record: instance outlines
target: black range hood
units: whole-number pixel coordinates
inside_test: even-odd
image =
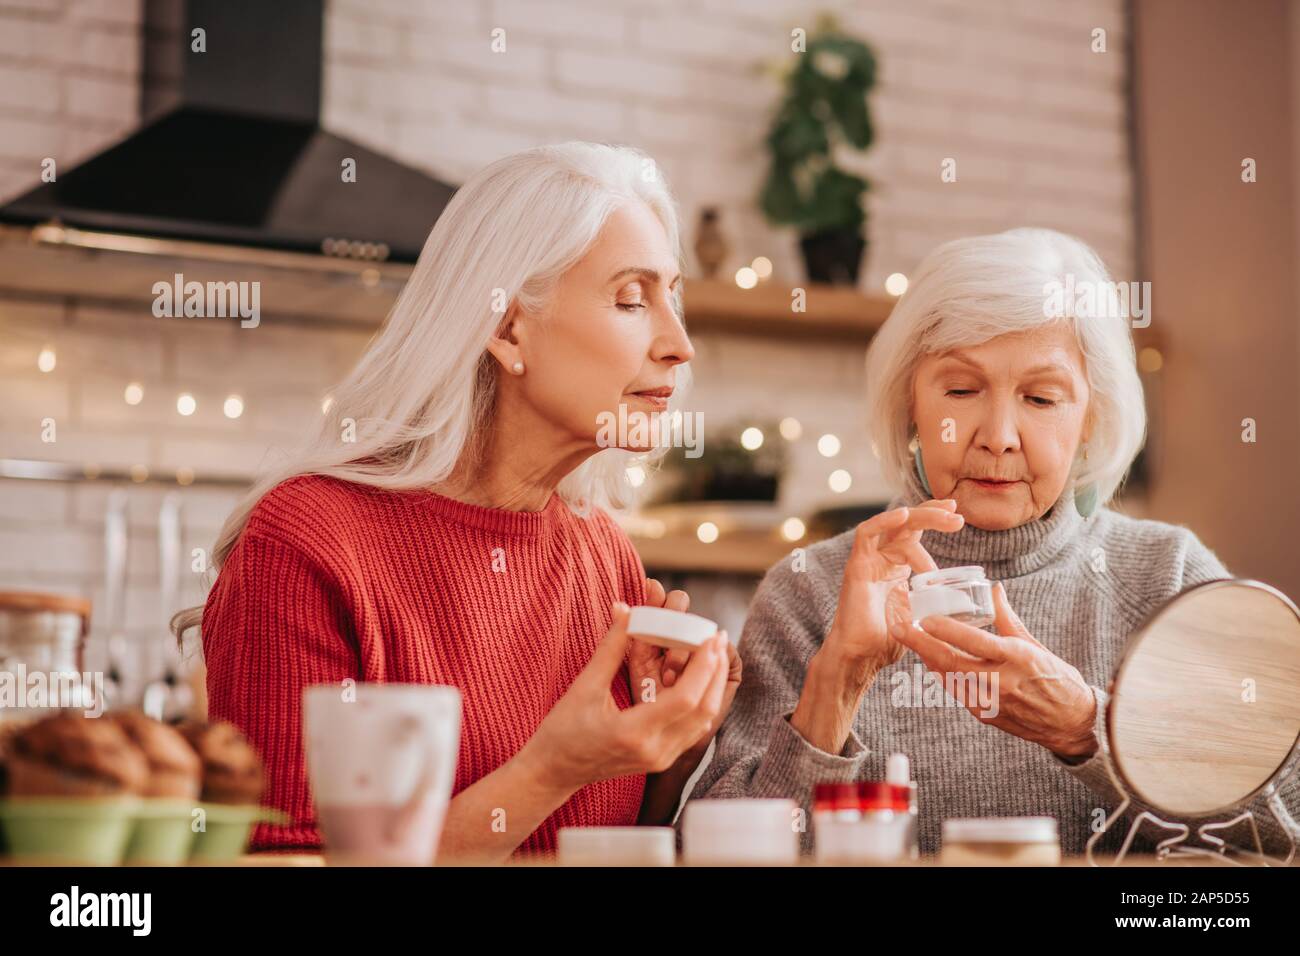
[[[84,229],[334,255],[374,261],[413,262],[455,187],[320,128],[323,10],[319,0],[147,0],[144,103],[161,87],[169,91],[173,107],[116,145],[0,207],[0,221],[28,225],[54,222]],[[194,30],[203,30],[205,52],[192,50]],[[344,182],[344,161],[355,160],[355,181]]]

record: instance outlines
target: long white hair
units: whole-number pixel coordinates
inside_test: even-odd
[[[1045,307],[1050,287],[1104,289],[1112,281],[1096,252],[1077,238],[1048,229],[1020,228],[996,234],[957,239],[939,246],[922,261],[908,288],[869,347],[866,370],[868,427],[885,481],[895,490],[924,495],[909,447],[912,433],[912,376],[924,354],[978,345],[997,336],[1061,321],[1070,322],[1082,353],[1091,394],[1089,416],[1091,423],[1087,461],[1076,458],[1065,494],[1094,483],[1103,506],[1112,498],[1145,440],[1147,416],[1128,316],[1104,308],[1105,296],[1097,295],[1093,309],[1077,309],[1062,317]]]
[[[347,378],[336,388],[317,435],[283,466],[260,478],[228,517],[213,548],[213,567],[221,568],[262,495],[287,479],[302,474],[323,475],[386,489],[427,488],[445,480],[464,455],[472,456],[494,412],[497,368],[486,346],[502,321],[505,307],[514,301],[530,312],[544,309],[559,278],[586,254],[612,212],[629,201],[643,200],[663,224],[676,260],[682,261],[676,206],[659,170],[648,156],[632,148],[574,142],[528,149],[493,162],[459,188],[433,227],[410,277],[381,328]],[[613,448],[597,452],[562,480],[557,492],[575,512],[585,515],[597,504],[625,507],[633,492],[625,473],[633,454]],[[178,638],[203,619],[201,605],[175,614],[171,628]],[[679,404],[689,380],[688,368],[681,367],[672,404]],[[340,442],[346,418],[355,422],[355,442]]]

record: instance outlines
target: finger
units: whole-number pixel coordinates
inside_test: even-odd
[[[690,604],[690,596],[683,590],[675,589],[667,594],[664,605],[665,608],[682,612],[688,611]]]
[[[937,564],[921,544],[916,540],[905,540],[892,543],[880,548],[880,552],[895,563],[908,565],[914,573],[921,573],[937,570]]]
[[[739,683],[743,674],[743,661],[736,646],[728,639],[726,646],[726,651],[728,659],[728,681]]]
[[[644,670],[652,666],[661,654],[661,649],[638,639],[632,638],[629,643],[627,658],[629,665]]]
[[[890,631],[891,637],[900,644],[914,651],[931,670],[942,672],[965,672],[980,664],[980,660],[958,652],[951,646],[916,627],[909,622],[901,622],[894,625]]]
[[[670,724],[691,711],[699,704],[714,675],[714,670],[721,666],[720,649],[716,646],[716,636],[691,655],[674,686],[659,696],[659,702],[666,705]]]
[[[711,641],[713,666],[709,682],[695,708],[684,714],[669,730],[681,736],[681,745],[683,749],[696,745],[701,741],[701,723],[706,728],[711,725],[719,710],[726,690],[728,669],[725,663],[725,652],[721,642],[726,641],[725,632],[720,632],[720,642],[717,637]]]
[[[686,664],[691,656],[691,652],[681,649],[670,649],[665,654],[662,673],[664,687],[669,687],[673,686],[681,672],[685,669]]]
[[[950,511],[955,511],[957,504],[956,500],[952,498],[946,499],[931,499],[922,503],[919,507],[937,507],[944,508]]]
[[[914,507],[909,509],[908,517],[900,529],[905,531],[934,530],[949,532],[960,529],[964,524],[964,516],[957,512],[937,507]]]
[[[1027,639],[1037,643],[1009,603],[1002,582],[996,582],[994,589],[995,625],[999,635]]]
[[[579,678],[609,684],[624,664],[628,650],[630,639],[627,632],[629,609],[627,605],[617,601],[611,608],[612,620],[606,635],[598,645]]]
[[[656,579],[647,579],[645,589],[645,604],[649,606],[662,607],[665,601],[665,590],[662,584]]]
[[[926,633],[977,658],[999,662],[1006,659],[1006,639],[944,615],[930,615],[920,622],[921,629]]]

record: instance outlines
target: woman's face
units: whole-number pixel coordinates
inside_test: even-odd
[[[567,435],[589,445],[596,443],[604,414],[618,419],[620,405],[625,405],[628,422],[664,410],[675,383],[675,367],[692,359],[693,349],[673,306],[673,296],[681,279],[668,237],[658,218],[648,206],[640,201],[627,204],[611,214],[598,238],[584,257],[560,278],[551,302],[543,314],[518,313],[507,337],[515,342],[526,372],[520,377],[508,373],[514,359],[494,349],[507,369],[503,385],[516,388],[520,397],[545,421],[560,428]],[[653,443],[648,440],[624,442],[620,446],[639,451],[649,450]]]
[[[1090,396],[1083,361],[1071,328],[1059,323],[1028,331],[1002,335],[977,346],[924,356],[913,377],[913,418],[920,436],[923,463],[931,490],[935,498],[955,498],[958,510],[971,525],[988,530],[1005,530],[1038,518],[1050,508],[1065,488],[1083,433]]]

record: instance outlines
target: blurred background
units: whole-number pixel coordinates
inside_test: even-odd
[[[692,408],[704,414],[704,458],[670,457],[662,472],[641,474],[646,502],[624,520],[650,571],[691,590],[695,606],[737,633],[761,572],[784,555],[882,508],[889,498],[863,430],[863,351],[921,258],[943,240],[1028,224],[1065,230],[1094,245],[1117,280],[1151,282],[1152,323],[1135,333],[1150,407],[1150,440],[1117,509],[1190,526],[1238,576],[1259,578],[1299,597],[1300,309],[1300,3],[1198,0],[352,0],[258,4],[205,0],[0,0],[0,588],[89,597],[93,606],[86,663],[136,687],[185,668],[170,650],[165,621],[176,608],[201,602],[212,577],[206,558],[221,522],[254,473],[301,438],[385,315],[428,231],[455,185],[492,159],[531,145],[580,138],[636,145],[650,154],[680,201],[688,270],[687,321],[697,352]],[[155,282],[260,282],[260,320],[155,315]],[[799,288],[807,311],[790,309]]]

